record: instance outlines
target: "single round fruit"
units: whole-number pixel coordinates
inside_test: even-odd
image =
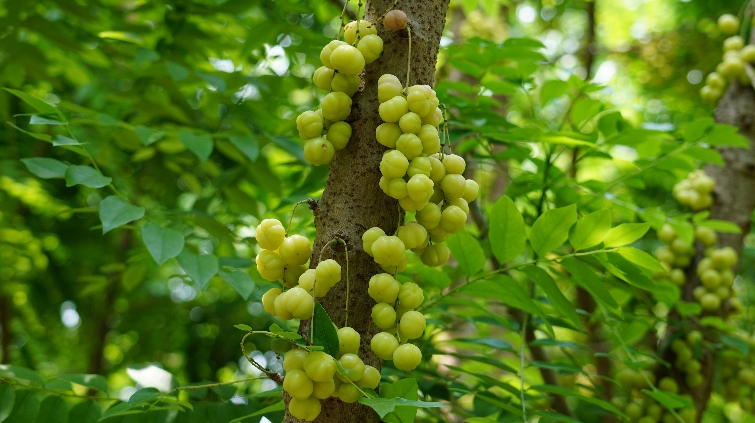
[[[283,242],[279,250],[281,257],[286,264],[293,265],[303,265],[309,260],[312,254],[311,244],[308,238],[300,235],[293,235],[286,238]]]
[[[402,241],[397,236],[384,236],[379,238],[373,243],[371,248],[375,261],[379,264],[385,266],[397,266],[400,262],[406,258],[406,249]]]
[[[447,246],[443,244],[436,243],[428,246],[422,251],[421,256],[421,260],[424,264],[429,266],[436,267],[444,265],[447,261],[450,255],[450,252]]]
[[[670,264],[674,262],[676,256],[673,252],[669,247],[664,246],[657,249],[654,253],[655,258],[661,262],[664,263]]]
[[[383,74],[378,81],[378,98],[380,103],[383,103],[396,97],[402,95],[403,88],[399,80],[396,76],[389,74]],[[408,111],[408,104],[407,109]]]
[[[415,345],[407,343],[396,348],[393,354],[393,364],[397,369],[405,371],[410,371],[416,368],[420,363],[422,356],[421,351]]]
[[[703,310],[708,311],[715,311],[719,309],[721,304],[720,298],[716,295],[712,293],[705,293],[699,300]]]
[[[430,179],[428,176],[422,174],[418,174],[411,177],[407,183],[408,196],[414,201],[418,203],[427,203],[433,194],[434,183]]]
[[[398,228],[397,235],[404,244],[407,249],[414,249],[422,245],[428,237],[427,230],[420,224],[416,221],[411,221],[406,223]]]
[[[374,61],[379,57],[383,50],[384,45],[382,40],[377,34],[371,34],[366,36],[357,43],[357,48],[363,56],[366,64],[372,63]]]
[[[285,267],[283,279],[282,277],[281,282],[285,287],[291,288],[296,286],[302,274],[307,270],[306,266],[300,265],[301,266],[291,265]]]
[[[437,227],[428,231],[430,235],[430,241],[431,241],[435,243],[441,243],[445,241],[449,234],[443,230],[440,226]]]
[[[416,308],[420,306],[424,300],[424,294],[422,289],[416,284],[412,282],[408,282],[401,285],[398,295],[398,299],[401,305],[412,309]]]
[[[401,129],[403,133],[407,134],[411,133],[414,134],[418,134],[422,126],[421,117],[417,114],[410,111],[402,116],[399,120],[398,124]]]
[[[378,227],[374,227],[369,229],[362,235],[363,249],[368,255],[373,256],[371,248],[374,242],[379,238],[386,235],[382,229]]]
[[[683,270],[678,268],[674,268],[669,274],[669,278],[672,282],[678,286],[683,286],[686,282],[686,276]]]
[[[282,290],[278,288],[270,288],[262,297],[262,301],[263,307],[266,311],[272,315],[276,314],[275,310],[275,306],[274,304],[277,297],[281,294]]]
[[[413,339],[421,337],[426,327],[426,321],[422,313],[415,311],[407,311],[402,317],[399,324],[399,328],[402,340],[407,339]]]
[[[285,266],[284,261],[281,256],[277,252],[269,250],[264,250],[259,254],[258,254],[255,260],[257,269],[261,276],[268,281],[276,281],[280,279],[284,276],[284,270]]]
[[[664,224],[662,228],[657,233],[659,240],[665,243],[670,245],[677,237],[676,231],[668,224]]]
[[[670,246],[673,252],[679,255],[688,255],[692,253],[692,246],[680,238],[677,238],[672,241]]]
[[[462,197],[468,203],[475,201],[478,196],[479,190],[479,186],[475,180],[469,179],[465,179],[465,188]]]
[[[402,95],[398,95],[380,104],[378,111],[382,120],[386,122],[398,122],[402,116],[408,112],[408,105],[406,100]]]
[[[317,264],[316,271],[316,279],[318,283],[322,283],[332,287],[341,280],[341,267],[335,260],[331,259],[327,259]]]
[[[448,200],[447,206],[455,206],[459,208],[467,215],[469,214],[469,206],[466,200],[462,198],[458,198],[456,199]]]
[[[322,134],[323,128],[323,118],[313,111],[305,111],[298,116],[296,120],[297,129],[301,138],[307,140],[318,137]]]
[[[408,88],[407,93],[407,98],[409,110],[415,113],[420,117],[428,116],[438,105],[438,101],[435,92],[428,85],[416,85]]]
[[[339,341],[339,356],[349,353],[353,354],[357,354],[360,344],[360,335],[357,331],[350,327],[345,327],[338,329],[337,333]]]
[[[418,211],[425,207],[426,203],[418,203],[412,199],[408,196],[399,200],[399,204],[405,211],[413,213]]]
[[[313,392],[312,397],[319,399],[326,399],[332,395],[335,391],[335,382],[333,378],[332,378],[327,381],[323,382],[313,382]]]
[[[376,132],[376,138],[379,143],[387,147],[392,149],[396,148],[396,143],[398,139],[403,133],[401,129],[398,124],[394,123],[383,123],[377,127]]]
[[[664,391],[675,393],[679,392],[678,391],[678,385],[676,381],[672,378],[668,377],[665,377],[660,380],[658,384],[658,388]]]
[[[437,157],[431,156],[429,158],[431,165],[431,171],[429,176],[432,181],[438,186],[445,176],[446,175],[445,168],[441,162]]]
[[[376,389],[379,384],[381,379],[381,375],[379,371],[375,368],[365,364],[365,368],[361,379],[356,383],[358,387],[363,388]]]
[[[339,360],[339,361],[343,367],[354,372],[354,374],[345,376],[341,375],[338,376],[342,381],[347,382],[344,378],[348,378],[349,380],[354,381],[360,380],[364,371],[365,366],[362,360],[355,354],[344,354]]]
[[[387,329],[392,327],[396,325],[396,312],[394,308],[387,303],[379,303],[372,307],[371,317],[376,326],[381,329]]]
[[[404,133],[397,139],[396,144],[396,149],[399,151],[409,160],[413,159],[421,155],[423,151],[421,140],[415,134],[411,133]]]
[[[716,243],[717,239],[716,233],[713,229],[706,227],[699,226],[695,228],[695,236],[703,245],[708,246],[712,246]]]
[[[333,40],[323,48],[320,54],[321,61],[327,68],[334,69],[334,66],[332,65],[330,60],[332,53],[337,47],[347,45],[345,42],[337,40]]]
[[[283,369],[287,372],[298,369],[299,370],[304,370],[304,363],[308,355],[306,351],[302,349],[292,349],[285,354],[283,358]]]
[[[275,298],[274,304],[275,310],[275,314],[279,319],[284,320],[289,320],[293,319],[293,315],[288,309],[285,301],[288,293],[288,291],[282,293]]]
[[[345,403],[355,403],[361,397],[361,393],[359,392],[358,388],[350,383],[342,383],[338,389],[338,398]]]
[[[383,176],[382,176],[379,182],[379,186],[384,193],[392,198],[400,200],[408,196],[407,182],[401,178],[389,179]]]
[[[307,421],[312,421],[316,419],[321,412],[321,403],[315,398],[299,399],[293,397],[288,406],[288,410],[295,418]]]
[[[383,20],[383,24],[386,29],[394,31],[399,30],[406,28],[408,21],[407,14],[400,10],[392,10],[385,14]]]
[[[446,174],[442,181],[440,185],[444,195],[447,199],[461,198],[466,188],[466,180],[462,175],[458,174]]]
[[[737,51],[741,50],[744,46],[744,39],[740,36],[736,35],[728,38],[724,40],[723,47],[724,51]]]
[[[387,273],[392,274],[396,274],[402,272],[407,268],[408,262],[406,258],[404,258],[398,265],[394,266],[389,266],[381,265],[382,270]]]
[[[341,92],[351,97],[358,91],[362,81],[358,75],[354,75],[350,76],[343,73],[336,73],[332,80],[331,85],[331,91],[336,92]]]
[[[432,171],[432,166],[430,158],[426,157],[416,157],[411,160],[407,173],[410,178],[416,175],[422,174],[429,177]]]
[[[326,91],[330,91],[333,78],[334,78],[335,72],[334,70],[325,66],[320,66],[314,73],[313,78],[313,82],[315,86]]]
[[[380,332],[371,338],[371,350],[380,358],[384,360],[391,360],[393,357],[394,351],[398,348],[399,344],[395,336],[387,332]]]
[[[287,372],[284,379],[283,388],[292,398],[303,400],[309,398],[313,391],[313,382],[303,370],[295,369]]]
[[[463,158],[457,155],[453,154],[446,154],[443,158],[442,162],[445,168],[447,174],[461,174],[464,172],[466,164]]]
[[[345,26],[344,31],[344,40],[349,44],[354,44],[357,39],[362,39],[369,35],[373,35],[377,34],[377,30],[375,26],[371,22],[364,20],[357,21],[352,21]]]
[[[340,73],[350,76],[356,76],[364,69],[365,63],[365,59],[361,52],[355,47],[348,45],[340,45],[332,53],[330,57],[330,61],[334,69]]]
[[[321,104],[323,118],[333,122],[345,120],[351,112],[352,100],[348,95],[342,92],[331,92],[324,97]]]
[[[327,140],[331,143],[336,151],[345,148],[349,141],[352,134],[352,130],[351,126],[347,122],[339,121],[332,124],[326,135]]]
[[[392,275],[385,273],[381,273],[373,276],[369,279],[368,293],[370,297],[378,303],[394,303],[398,296],[401,286],[401,285]]]
[[[755,45],[750,44],[750,45],[745,46],[741,51],[741,57],[744,62],[751,63],[755,63]]]
[[[457,232],[464,228],[467,219],[467,215],[459,206],[451,205],[442,211],[441,217],[440,226],[445,232],[452,234]]]
[[[430,155],[438,153],[440,150],[440,140],[438,131],[437,127],[427,124],[423,124],[419,131],[418,136],[422,144],[423,149],[423,153]]]
[[[711,72],[706,78],[706,85],[707,85],[713,88],[716,88],[720,90],[724,89],[727,85],[726,81],[721,75],[716,72]],[[743,59],[744,61],[744,54]]]
[[[317,138],[311,139],[306,142],[303,149],[303,154],[306,161],[314,166],[318,166],[330,163],[334,157],[335,149],[332,143],[324,138],[319,137]]]
[[[438,205],[431,202],[426,205],[423,209],[419,210],[416,214],[416,218],[418,223],[422,225],[426,230],[431,230],[437,227],[440,223],[442,215],[440,207]]]
[[[382,175],[389,179],[402,178],[407,172],[409,165],[409,161],[406,156],[399,151],[395,150],[388,150],[383,155],[380,165],[380,170]]]
[[[268,250],[277,250],[281,245],[285,238],[285,229],[279,220],[275,219],[264,219],[256,228],[256,233],[255,237],[261,248]]]
[[[333,357],[321,351],[312,351],[307,357],[303,365],[304,370],[310,379],[315,382],[326,382],[333,379],[337,368],[336,362]]]
[[[708,269],[702,273],[701,277],[701,281],[704,286],[709,290],[715,290],[721,283],[721,279],[719,274],[716,270],[712,269]]]
[[[295,287],[286,292],[285,306],[292,315],[298,319],[303,320],[311,318],[314,310],[314,299],[306,290],[300,287]]]
[[[731,35],[735,34],[739,31],[740,23],[739,19],[735,16],[731,14],[724,14],[719,17],[718,22],[718,27],[720,31],[726,35]]]
[[[443,114],[440,108],[436,107],[435,111],[422,118],[423,124],[428,124],[434,127],[438,127],[441,122],[443,122]]]

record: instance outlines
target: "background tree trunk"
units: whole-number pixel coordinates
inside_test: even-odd
[[[322,197],[313,211],[317,232],[310,267],[314,268],[321,259],[334,258],[342,267],[342,279],[321,302],[335,324],[342,328],[346,322],[346,258],[343,245],[327,246],[335,237],[344,240],[348,249],[348,276],[350,283],[348,311],[348,324],[361,334],[359,355],[365,363],[381,369],[381,362],[369,348],[371,338],[378,330],[371,320],[371,309],[374,302],[368,295],[367,288],[370,276],[384,271],[362,249],[361,235],[368,229],[377,226],[390,234],[394,233],[401,218],[397,201],[385,195],[378,186],[380,176],[379,163],[386,148],[375,140],[375,130],[381,122],[378,112],[377,81],[385,73],[396,75],[404,84],[406,80],[409,40],[407,31],[389,31],[378,23],[378,33],[384,42],[384,50],[380,58],[366,67],[362,75],[364,83],[360,91],[353,98],[352,112],[348,120],[354,131],[348,146],[337,153],[331,165],[328,180]],[[410,85],[423,84],[433,85],[437,55],[449,0],[428,0],[421,2],[402,0],[395,7],[408,14],[412,43]],[[367,423],[379,421],[377,414],[367,407],[357,404],[346,404],[332,398],[322,402],[323,409],[316,422],[348,423],[353,422]],[[394,0],[373,0],[366,3],[365,19],[375,23],[393,4]],[[308,336],[309,322],[302,322],[299,333],[303,336]],[[285,422],[300,422],[287,412]]]

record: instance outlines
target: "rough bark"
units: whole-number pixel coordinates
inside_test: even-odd
[[[378,186],[380,177],[379,164],[385,148],[375,140],[375,129],[381,122],[378,112],[377,82],[380,76],[387,73],[395,75],[405,84],[406,79],[409,41],[407,30],[392,32],[377,24],[378,34],[384,41],[384,50],[380,58],[364,68],[362,89],[353,97],[352,112],[348,120],[353,130],[351,140],[346,148],[336,153],[322,197],[313,209],[317,233],[314,244],[314,253],[310,265],[313,269],[321,259],[335,259],[342,267],[342,279],[321,302],[335,324],[340,328],[346,324],[346,255],[343,245],[327,245],[336,238],[344,240],[348,249],[348,271],[349,285],[348,324],[361,334],[360,356],[365,363],[381,369],[381,362],[372,352],[369,346],[371,338],[378,330],[371,321],[370,315],[373,302],[367,292],[369,277],[383,271],[362,249],[361,235],[368,229],[376,226],[391,234],[395,231],[400,220],[398,203],[384,194]],[[402,0],[395,7],[408,14],[412,37],[410,85],[421,84],[433,85],[437,55],[449,0],[429,0],[421,2]],[[380,419],[373,410],[358,404],[346,404],[334,398],[322,402],[322,412],[315,421],[322,423],[376,422]],[[366,3],[365,19],[374,22],[394,4],[394,0],[373,0]],[[308,322],[302,322],[300,334],[308,336]],[[301,421],[286,413],[286,423]]]

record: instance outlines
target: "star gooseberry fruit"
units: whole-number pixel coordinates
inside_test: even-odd
[[[398,95],[383,103],[381,103],[378,109],[379,114],[382,120],[386,122],[398,122],[402,116],[408,112],[408,105],[406,100],[402,95]]]
[[[309,239],[300,235],[293,235],[286,238],[279,249],[280,255],[283,260],[286,264],[297,265],[302,265],[306,263],[312,255],[312,251]]]
[[[364,57],[365,63],[369,64],[376,60],[383,51],[383,40],[379,36],[374,34],[371,34],[366,36],[357,43],[357,48]]]
[[[401,286],[395,278],[389,274],[385,273],[381,273],[375,275],[370,278],[368,286],[368,295],[374,300],[379,303],[392,303],[396,301]]]
[[[397,369],[405,371],[411,371],[419,365],[422,356],[419,348],[412,344],[405,344],[397,347],[393,354],[393,364]]]
[[[324,97],[321,104],[323,118],[335,122],[345,120],[349,115],[351,111],[352,100],[348,95],[342,92],[331,92]]]
[[[333,40],[324,47],[320,53],[320,57],[321,61],[327,68],[335,69],[330,60],[332,53],[336,48],[340,46],[347,45],[345,42],[337,40]]]
[[[350,327],[344,327],[339,329],[338,329],[337,333],[339,341],[339,356],[346,354],[357,354],[360,344],[360,336],[357,331]]]
[[[304,420],[310,422],[316,419],[321,412],[321,403],[315,398],[299,399],[293,397],[289,404],[289,411],[295,418]]]
[[[373,336],[370,346],[373,352],[380,358],[384,360],[389,360],[393,359],[393,355],[399,344],[395,336],[387,332],[381,332]]]
[[[263,250],[256,258],[257,269],[263,278],[270,281],[276,281],[282,278],[284,274],[284,262],[280,255],[277,252],[268,250]]]
[[[322,134],[323,126],[323,119],[313,111],[305,111],[298,116],[296,120],[297,129],[301,138],[307,140],[318,137]]]
[[[336,150],[340,150],[346,147],[349,141],[352,134],[352,130],[351,126],[347,122],[339,121],[332,124],[328,131],[326,135],[327,140],[331,143]]]
[[[372,250],[372,246],[375,241],[379,238],[386,235],[382,229],[378,227],[374,227],[367,230],[362,236],[363,245],[363,249],[368,255],[373,256]]]
[[[279,220],[275,219],[264,219],[256,228],[256,239],[261,248],[268,250],[275,250],[279,248],[285,239],[285,229]]]
[[[368,21],[364,20],[360,20],[358,21],[352,21],[347,24],[344,29],[344,40],[349,44],[353,44],[357,39],[357,29],[358,31],[358,38],[363,39],[370,35],[377,35],[377,30],[375,25]]]
[[[318,166],[330,163],[335,155],[335,149],[332,143],[326,139],[319,137],[307,141],[304,146],[303,153],[305,160],[312,165]]]
[[[397,236],[384,236],[379,238],[373,243],[371,248],[375,261],[382,266],[398,266],[406,257],[405,247],[402,241]]]
[[[341,73],[350,76],[356,76],[364,69],[365,63],[365,59],[361,52],[355,47],[348,45],[340,45],[330,54],[330,61],[334,69]]]

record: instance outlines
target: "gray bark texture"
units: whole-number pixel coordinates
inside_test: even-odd
[[[348,272],[349,284],[348,325],[361,334],[359,355],[366,364],[381,369],[381,361],[370,350],[370,340],[378,330],[371,320],[371,310],[374,303],[367,291],[369,278],[384,271],[362,249],[361,235],[370,227],[381,227],[386,233],[393,234],[402,218],[397,201],[385,195],[378,186],[380,176],[379,163],[386,148],[377,142],[374,131],[381,122],[378,112],[377,82],[382,74],[394,74],[405,84],[407,71],[409,40],[407,31],[388,31],[379,22],[377,26],[378,34],[384,41],[384,49],[380,58],[366,66],[362,75],[363,85],[353,98],[352,111],[348,119],[353,131],[349,144],[335,155],[324,192],[316,206],[312,205],[317,230],[310,267],[314,269],[320,260],[334,259],[342,266],[342,279],[321,302],[335,324],[340,328],[346,324],[346,253],[343,245],[328,245],[332,240],[339,238],[345,241],[348,252]],[[433,85],[437,55],[449,0],[427,0],[422,2],[402,0],[395,6],[408,15],[411,32],[411,62],[410,85],[421,84]],[[346,404],[337,399],[331,398],[322,402],[322,412],[315,421],[319,423],[367,423],[379,421],[378,415],[368,407],[358,404]],[[365,19],[374,23],[394,4],[394,0],[372,0],[366,2]],[[302,336],[308,337],[309,321],[302,322],[299,332]],[[286,412],[285,423],[302,422]],[[290,399],[284,395],[287,404]]]

